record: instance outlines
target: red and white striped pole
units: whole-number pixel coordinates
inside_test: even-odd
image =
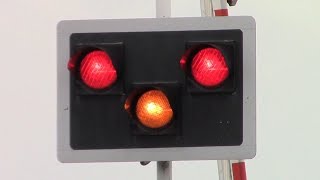
[[[231,166],[232,170],[233,180],[247,180],[246,173],[246,169],[244,160],[232,160],[231,162]]]
[[[228,4],[227,0],[200,0],[201,4],[201,12],[202,16],[228,16]]]
[[[242,160],[220,160],[219,159],[218,164],[219,180],[247,180],[246,173],[245,162]]]
[[[228,16],[228,5],[227,0],[212,0],[212,4],[215,17],[216,16]]]
[[[219,180],[247,180],[246,173],[246,169],[244,160],[218,160],[218,164]],[[228,4],[233,7],[237,2],[237,0],[200,0],[201,4],[201,15],[204,16],[228,16]]]

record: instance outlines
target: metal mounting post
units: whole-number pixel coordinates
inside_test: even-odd
[[[172,162],[170,161],[158,161],[157,164],[157,180],[172,180]],[[171,17],[171,0],[156,0],[156,17],[159,18],[166,18]],[[148,162],[146,163],[147,165],[148,163]],[[146,164],[145,163],[141,163],[144,164]]]
[[[157,180],[172,180],[172,162],[170,161],[161,161],[157,162]]]
[[[166,18],[171,17],[171,0],[156,0],[156,17],[159,18]]]
[[[209,17],[214,16],[213,12],[212,1],[210,0],[200,0],[201,10],[201,16],[205,17]]]

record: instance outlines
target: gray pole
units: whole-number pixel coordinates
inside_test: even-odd
[[[170,161],[161,161],[157,162],[157,180],[172,180],[172,162]]]
[[[158,161],[157,164],[157,180],[172,180],[172,162],[170,161]],[[171,0],[156,0],[156,17],[159,18],[166,18],[171,17]]]
[[[156,0],[156,17],[159,18],[167,18],[171,17],[171,0]]]

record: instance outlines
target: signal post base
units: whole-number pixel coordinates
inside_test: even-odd
[[[161,161],[157,162],[157,180],[172,180],[172,162],[170,161]]]
[[[232,160],[234,161],[226,160],[218,160],[218,164],[219,180],[247,180],[246,175],[246,173],[244,161],[238,161]],[[172,162],[170,161],[158,161],[157,164],[157,180],[172,180]],[[150,162],[141,163],[142,165],[146,165]]]

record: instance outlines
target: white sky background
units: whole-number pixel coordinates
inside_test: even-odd
[[[0,68],[0,180],[104,180],[108,179],[117,180],[146,180],[155,179],[156,168],[154,163],[145,168],[136,163],[65,164],[59,163],[56,158],[56,25],[58,21],[65,19],[85,19],[155,17],[155,2],[150,0],[9,0],[1,0],[0,9]],[[320,2],[316,0],[305,1],[289,0],[268,0],[263,1],[251,0],[239,0],[238,5],[230,10],[230,15],[250,15],[255,17],[257,22],[257,61],[258,139],[258,153],[256,158],[247,162],[248,174],[248,180],[299,180],[320,179],[318,171],[320,144],[320,117],[319,113],[320,103],[320,43],[320,10]],[[174,163],[173,175],[175,180],[218,180],[216,161],[200,162],[184,162]],[[200,2],[196,0],[173,0],[173,16],[200,16]]]

